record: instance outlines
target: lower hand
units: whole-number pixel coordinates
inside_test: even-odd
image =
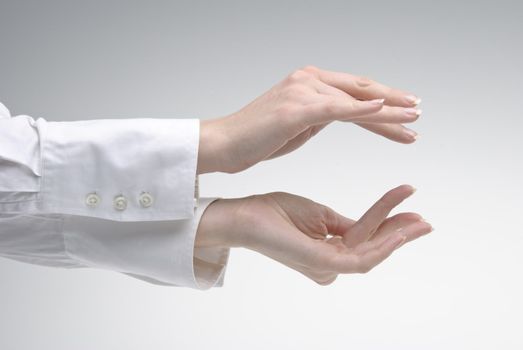
[[[402,245],[432,231],[431,225],[424,221],[420,215],[415,213],[401,213],[388,218],[390,211],[413,193],[414,189],[407,185],[402,185],[388,192],[380,199],[357,221],[344,217],[328,207],[299,196],[278,192],[235,199],[218,199],[209,205],[203,215],[199,225],[196,237],[196,247],[224,246],[229,247],[243,247],[257,251],[301,273],[321,285],[331,284],[340,273],[366,273],[389,256]]]

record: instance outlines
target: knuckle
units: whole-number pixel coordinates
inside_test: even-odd
[[[286,81],[289,83],[303,82],[305,80],[311,77],[310,73],[309,72],[302,69],[297,69],[288,75]]]
[[[314,74],[318,72],[319,70],[319,68],[313,65],[309,65],[311,64],[307,65],[306,65],[300,69],[302,70],[309,73]]]
[[[361,76],[359,77],[357,77],[355,81],[356,85],[361,88],[366,88],[372,85],[374,82],[373,80],[367,77]]]

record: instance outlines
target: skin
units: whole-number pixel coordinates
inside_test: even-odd
[[[415,107],[420,100],[412,94],[398,89],[394,89],[369,79],[348,74],[323,70],[313,66],[307,66],[293,72],[269,90],[238,111],[226,116],[210,120],[203,120],[200,124],[200,140],[197,174],[216,172],[235,173],[246,169],[263,160],[275,158],[293,151],[305,143],[329,124],[335,121],[352,122],[374,133],[400,143],[413,143],[416,139],[416,133],[401,124],[412,123],[418,119],[421,111]]]
[[[388,217],[391,210],[415,192],[411,185],[402,185],[388,192],[373,205],[359,220],[355,221],[340,214],[328,207],[305,198],[287,193],[277,192],[234,199],[218,199],[209,205],[203,215],[197,230],[195,247],[242,247],[259,252],[301,273],[320,285],[332,284],[339,274],[366,273],[387,258],[399,247],[432,231],[432,226],[424,220],[419,214],[407,212]]]
[[[329,285],[342,273],[365,273],[390,256],[395,249],[432,231],[432,227],[418,213],[401,213],[388,218],[390,211],[413,193],[415,189],[409,185],[402,185],[386,193],[357,221],[345,217],[330,208],[305,198],[287,193],[277,192],[232,199],[219,199],[210,204],[203,214],[197,230],[195,247],[244,247],[261,253],[299,272],[321,285]],[[293,72],[266,92],[235,113],[200,123],[200,140],[197,169],[198,174],[215,172],[236,173],[263,161],[284,155],[297,149],[333,121],[351,122],[367,130],[396,142],[408,144],[416,141],[417,133],[402,124],[415,122],[422,112],[416,108],[420,101],[413,93],[389,87],[366,78],[344,73],[324,70],[314,66],[306,66]]]

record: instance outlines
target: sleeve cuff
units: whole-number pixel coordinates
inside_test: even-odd
[[[196,248],[195,246],[193,254],[193,271],[196,288],[204,290],[214,287],[222,287],[224,283],[224,279],[229,258],[230,252],[230,248],[220,247],[214,247]],[[214,201],[219,198],[200,198],[196,216],[197,216],[196,222],[199,223],[206,208]],[[197,223],[193,238],[193,248],[197,229]]]
[[[64,244],[68,255],[76,261],[86,266],[116,271],[156,284],[187,287],[204,290],[213,287],[223,286],[226,267],[228,260],[230,248],[216,248],[194,249],[197,226],[206,207],[217,198],[201,198],[193,218],[184,220],[140,222],[121,222],[81,216],[65,216],[63,228]]]
[[[199,140],[199,119],[160,119],[156,118],[102,119],[67,122],[49,122],[40,117],[36,122],[39,131],[41,150],[41,185],[38,206],[40,211],[93,217],[119,221],[153,221],[186,219],[194,216],[196,174]]]

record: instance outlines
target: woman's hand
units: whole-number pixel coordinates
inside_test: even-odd
[[[197,174],[219,171],[233,173],[246,169],[263,160],[281,156],[298,148],[330,123],[337,120],[342,121],[353,122],[373,132],[398,142],[405,143],[414,143],[417,134],[401,124],[416,121],[421,113],[416,107],[420,100],[412,94],[388,87],[368,79],[344,73],[323,70],[313,66],[307,66],[292,73],[265,93],[237,112],[221,118],[201,121],[200,140]]]
[[[432,231],[432,227],[416,213],[401,213],[388,218],[390,211],[413,193],[414,189],[408,185],[402,185],[388,192],[369,209],[358,221],[354,221],[339,214],[327,207],[302,197],[286,193],[278,192],[237,199],[219,199],[209,205],[203,215],[199,225],[196,237],[196,247],[224,246],[229,247],[243,247],[257,251],[303,274],[321,285],[331,284],[340,273],[365,273],[384,260],[396,249],[404,243],[415,239]]]

